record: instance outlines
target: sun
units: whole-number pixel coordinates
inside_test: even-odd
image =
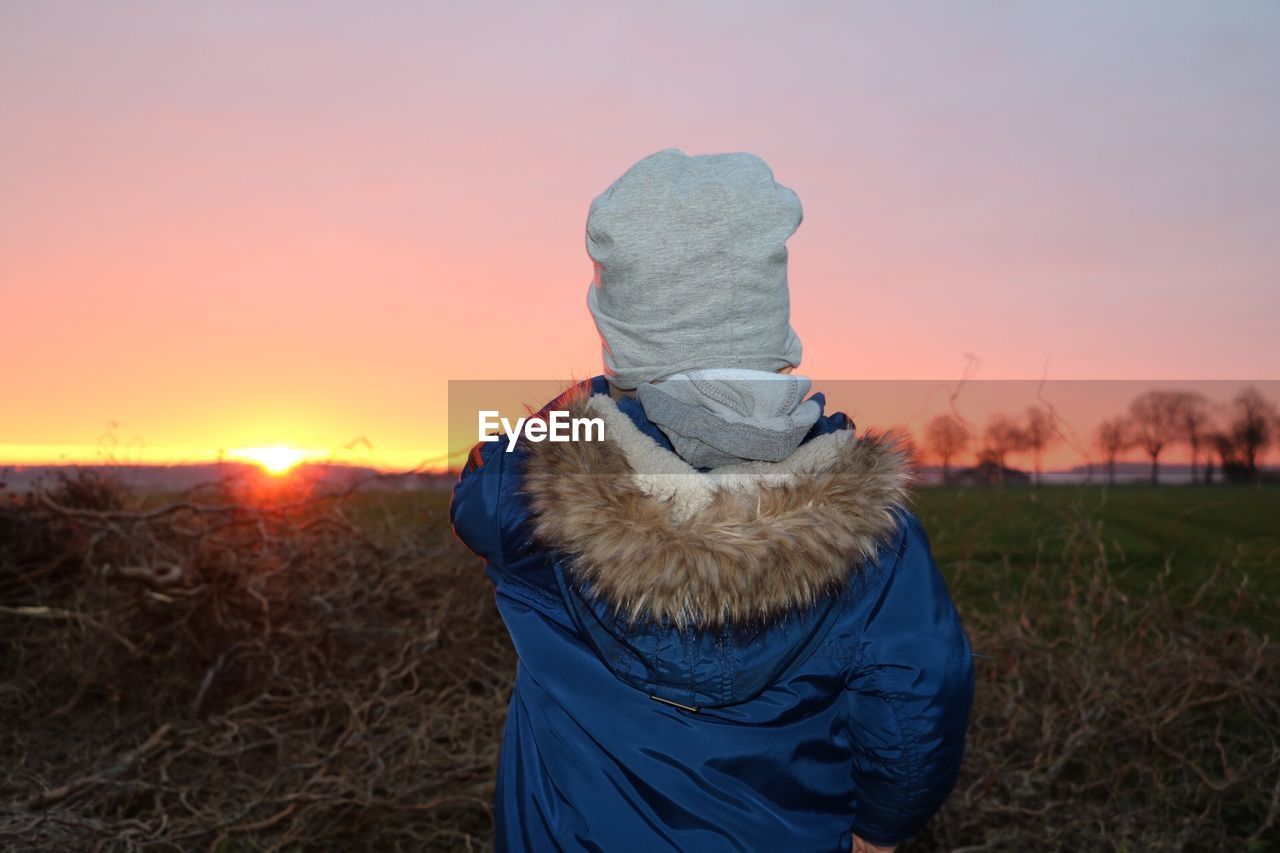
[[[231,456],[256,463],[272,475],[279,476],[284,475],[302,461],[314,454],[301,450],[282,445],[273,445],[262,447],[241,448],[228,452]]]

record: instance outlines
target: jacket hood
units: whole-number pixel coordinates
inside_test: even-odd
[[[658,432],[636,406],[625,411],[608,395],[603,376],[574,387],[542,411],[566,410],[574,417],[597,417],[604,423],[604,440],[527,444],[521,490],[527,498],[532,539],[552,552],[552,564],[565,606],[585,640],[615,677],[654,699],[692,711],[729,706],[749,700],[808,659],[832,631],[855,573],[901,536],[901,516],[910,477],[910,455],[897,439],[865,435],[858,439],[849,427],[811,437],[783,462],[749,462],[700,472],[659,442]],[[848,423],[841,415],[821,426]]]
[[[701,472],[639,430],[608,394],[594,393],[586,384],[568,392],[549,407],[604,422],[604,440],[535,443],[529,446],[524,479],[535,539],[569,557],[572,575],[632,623],[644,618],[681,628],[764,622],[794,609],[806,607],[839,587],[892,538],[900,520],[897,512],[906,502],[911,474],[910,455],[900,439],[868,435],[856,438],[851,428],[813,437],[782,462],[748,462]]]

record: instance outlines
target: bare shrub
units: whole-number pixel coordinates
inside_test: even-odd
[[[488,849],[493,781],[515,661],[480,565],[453,539],[442,509],[407,511],[404,501],[380,506],[346,492],[250,503],[215,487],[159,503],[83,483],[0,505],[0,805],[0,847],[23,849]],[[945,565],[979,658],[979,686],[964,770],[950,802],[909,849],[1067,850],[1268,848],[1280,844],[1280,659],[1272,642],[1246,625],[1265,624],[1267,603],[1240,591],[1228,611],[1177,604],[1158,581],[1140,596],[1118,588],[1100,530],[1085,513],[1051,562],[1031,566]],[[1210,583],[1234,583],[1223,568]]]
[[[11,544],[0,573],[0,790],[0,846],[28,849],[86,849],[109,838],[114,849],[250,849],[292,847],[450,849],[483,846],[491,828],[491,788],[501,723],[513,672],[508,644],[481,571],[455,547],[442,514],[405,521],[366,513],[357,528],[350,493],[252,506],[214,487],[150,509],[120,500],[69,507],[70,489],[45,492],[0,507],[0,524]]]
[[[1204,612],[1200,603],[1214,585],[1233,583],[1226,569],[1219,567],[1189,604],[1180,605],[1164,590],[1164,574],[1142,595],[1126,594],[1116,583],[1099,523],[1081,517],[1072,532],[1062,565],[1008,568],[992,607],[966,609],[966,621],[978,660],[979,683],[964,768],[950,801],[910,849],[1053,850],[1111,849],[1130,850],[1268,849],[1280,840],[1280,653],[1270,638],[1246,626],[1270,622],[1274,605],[1255,600],[1241,576],[1228,613]],[[964,597],[963,576],[956,592]]]

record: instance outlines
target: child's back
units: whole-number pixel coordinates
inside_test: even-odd
[[[821,397],[802,400],[807,380],[769,382],[763,373],[798,362],[799,343],[784,318],[757,317],[747,339],[732,330],[689,343],[679,321],[668,335],[656,313],[600,316],[637,300],[633,293],[591,300],[605,342],[610,379],[595,377],[547,406],[604,421],[604,441],[521,443],[508,454],[505,440],[478,445],[456,488],[450,514],[459,537],[484,558],[520,660],[506,728],[498,780],[496,825],[498,849],[847,850],[854,834],[874,844],[893,844],[915,833],[949,793],[958,771],[974,683],[968,643],[920,526],[907,509],[908,459],[893,443],[860,436],[843,415],[823,415]],[[761,192],[783,198],[755,234],[759,245],[743,256],[688,240],[683,251],[716,256],[750,303],[775,300],[780,246],[800,220],[782,191],[747,161],[702,161],[669,151],[659,154],[657,175],[638,164],[623,178],[681,208],[689,222],[699,222],[698,199],[724,204],[738,181],[758,207]],[[612,189],[595,202],[587,233],[598,271],[592,290],[610,290],[610,262],[635,275],[639,254],[618,236],[636,224],[634,204]],[[687,371],[697,366],[739,368],[742,374]],[[685,309],[707,327],[703,303]]]

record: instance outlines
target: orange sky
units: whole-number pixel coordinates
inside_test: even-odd
[[[280,443],[369,464],[409,468],[445,454],[448,379],[570,377],[599,372],[598,342],[584,304],[591,273],[582,234],[589,201],[638,158],[668,146],[695,153],[744,149],[762,155],[803,201],[806,219],[789,244],[794,325],[805,343],[804,372],[821,379],[958,378],[973,353],[982,377],[1053,377],[1184,379],[1276,377],[1280,199],[1280,115],[1273,96],[1280,79],[1280,7],[1274,4],[968,5],[729,4],[95,3],[45,3],[0,6],[0,402],[0,463],[70,460],[197,461],[231,449]]]

